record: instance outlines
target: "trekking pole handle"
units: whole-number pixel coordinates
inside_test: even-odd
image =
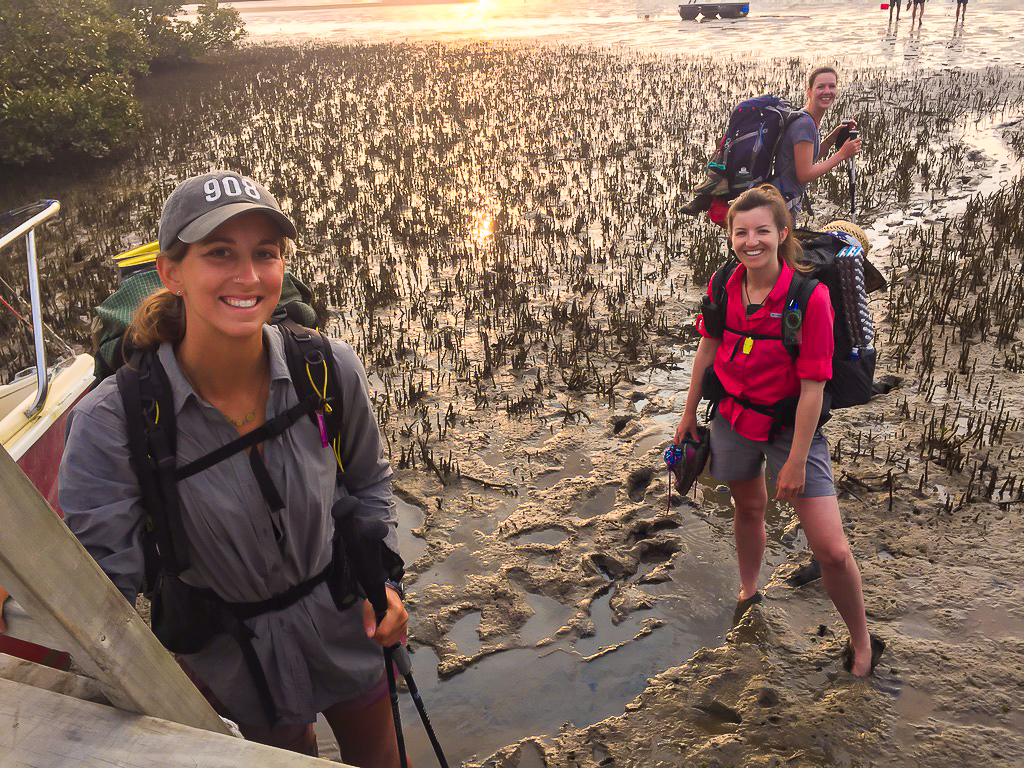
[[[387,525],[381,520],[360,520],[355,512],[359,504],[357,500],[350,496],[338,500],[332,509],[336,527],[341,532],[346,558],[355,577],[373,608],[378,622],[387,614],[388,606],[385,583],[386,575],[382,562],[380,549],[383,545],[383,540],[387,533]]]
[[[399,643],[391,648],[392,654],[392,659],[402,676],[405,677],[411,674],[412,670],[412,664],[411,657],[406,647],[403,643]]]

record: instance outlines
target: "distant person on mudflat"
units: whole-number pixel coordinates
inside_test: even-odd
[[[711,476],[728,485],[734,504],[734,534],[739,570],[738,613],[762,599],[757,587],[766,546],[765,515],[769,498],[765,474],[766,461],[774,478],[777,500],[791,503],[820,567],[825,589],[847,626],[850,638],[844,655],[847,669],[859,678],[871,675],[885,644],[868,633],[860,573],[843,530],[827,441],[819,428],[824,412],[826,381],[832,377],[834,312],[825,285],[816,285],[803,313],[798,356],[794,360],[780,336],[780,321],[794,273],[806,270],[784,199],[772,185],[765,184],[742,193],[732,204],[726,217],[730,243],[739,262],[725,284],[725,312],[719,312],[722,297],[713,296],[712,282],[697,325],[701,338],[695,357],[688,396],[673,442],[680,446],[687,437],[698,440],[697,408],[702,397],[715,404],[711,428]]]
[[[958,23],[962,23],[965,19],[968,0],[956,0],[956,8],[955,25]]]
[[[862,142],[859,138],[843,142],[841,147],[830,156],[826,157],[835,145],[843,132],[856,129],[856,123],[852,120],[835,128],[822,140],[819,133],[822,120],[835,101],[838,94],[838,74],[832,67],[819,67],[810,73],[806,94],[806,102],[801,113],[788,128],[780,141],[775,163],[775,176],[771,181],[782,194],[794,216],[801,210],[804,192],[809,184],[837,166],[860,152]]]
[[[912,26],[916,18],[917,19],[923,22],[924,3],[925,5],[926,0],[908,0],[907,6],[908,11],[913,5],[912,22]]]

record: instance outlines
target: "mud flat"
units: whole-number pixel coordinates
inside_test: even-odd
[[[828,427],[849,535],[863,572],[871,628],[890,644],[875,679],[857,682],[841,670],[843,630],[818,581],[790,583],[808,557],[802,534],[785,505],[771,508],[766,600],[732,623],[736,582],[728,498],[706,477],[691,498],[668,503],[662,452],[681,410],[696,340],[692,327],[700,290],[724,254],[719,230],[680,213],[720,127],[720,106],[765,85],[797,97],[805,61],[720,61],[569,47],[389,44],[256,49],[145,84],[150,132],[118,166],[67,168],[68,176],[14,175],[0,192],[5,208],[64,189],[64,219],[48,233],[43,278],[55,293],[51,324],[84,343],[88,310],[113,289],[112,255],[153,238],[160,203],[179,177],[227,165],[266,181],[303,232],[293,270],[312,285],[331,331],[351,342],[365,361],[401,496],[416,677],[451,760],[473,766],[714,765],[1015,765],[1024,760],[1021,523],[1024,445],[1020,153],[1024,90],[1015,68],[903,73],[858,68],[834,113],[856,117],[868,142],[859,164],[859,216],[891,287],[873,302],[886,395],[835,416]],[[846,179],[836,173],[815,185],[812,223],[824,224],[847,211]],[[410,709],[405,718],[416,765],[433,764]],[[16,371],[20,347],[7,327],[0,363]]]

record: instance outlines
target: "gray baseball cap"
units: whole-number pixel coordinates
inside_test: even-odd
[[[159,244],[161,251],[167,251],[178,240],[191,244],[204,239],[222,224],[235,216],[254,210],[264,212],[279,225],[284,235],[293,239],[297,236],[294,224],[282,211],[277,201],[261,184],[234,172],[218,170],[190,178],[178,185],[164,203],[159,224]]]

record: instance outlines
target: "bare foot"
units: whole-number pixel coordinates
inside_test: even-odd
[[[886,647],[885,642],[872,633],[866,648],[859,644],[855,647],[849,639],[843,653],[844,668],[852,674],[858,677],[865,678],[871,676]]]

